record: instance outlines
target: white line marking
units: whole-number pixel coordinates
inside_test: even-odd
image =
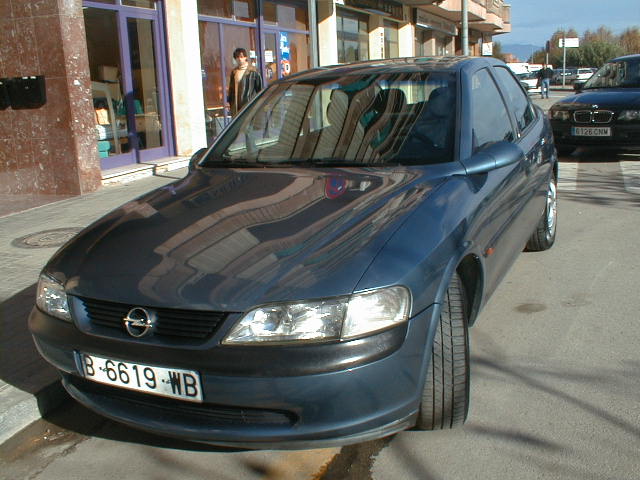
[[[577,180],[578,162],[569,162],[563,161],[559,163],[559,167],[558,190],[570,190],[575,191],[577,188]]]
[[[622,173],[626,192],[637,194],[640,194],[640,161],[620,161],[620,166]]]

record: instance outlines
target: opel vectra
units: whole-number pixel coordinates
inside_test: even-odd
[[[195,154],[187,177],[125,204],[88,227],[53,256],[40,275],[36,305],[28,321],[40,354],[61,372],[63,385],[76,400],[107,417],[144,430],[190,440],[248,448],[299,448],[352,443],[388,435],[410,427],[427,430],[444,429],[463,424],[468,412],[470,378],[468,328],[522,250],[547,250],[555,241],[557,159],[549,123],[504,64],[494,59],[454,57],[387,60],[320,68],[292,76],[270,86],[239,114],[209,149]]]

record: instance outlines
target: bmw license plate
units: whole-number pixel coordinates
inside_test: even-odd
[[[105,384],[167,397],[196,402],[202,402],[202,391],[199,373],[195,371],[162,367],[121,361],[88,354],[77,351],[77,355],[81,369],[81,373],[86,379]]]
[[[590,136],[607,137],[611,136],[611,127],[572,127],[572,136]]]

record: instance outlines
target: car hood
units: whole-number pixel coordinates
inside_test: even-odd
[[[351,293],[373,259],[396,229],[428,194],[439,180],[426,178],[425,169],[413,167],[388,169],[198,169],[183,179],[128,203],[99,220],[83,231],[53,257],[45,269],[64,282],[68,293],[77,296],[144,306],[244,311],[253,306],[268,302],[318,298]]]
[[[598,108],[611,108],[615,109],[634,108],[640,108],[640,89],[617,88],[615,89],[602,89],[586,90],[581,93],[567,97],[557,102],[556,105],[566,108],[591,108],[592,105],[598,105]]]

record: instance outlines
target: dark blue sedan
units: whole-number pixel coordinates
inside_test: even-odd
[[[611,60],[601,67],[587,82],[575,82],[576,94],[564,98],[553,105],[549,111],[556,144],[559,151],[567,155],[580,146],[634,147],[640,148],[640,55],[629,55]]]
[[[52,258],[42,272],[29,325],[41,355],[60,370],[64,386],[75,399],[103,415],[141,429],[190,440],[250,448],[300,448],[352,443],[385,436],[413,426],[426,430],[447,429],[464,423],[468,412],[470,379],[468,329],[522,250],[545,250],[555,241],[557,159],[549,122],[505,65],[495,59],[454,57],[398,59],[315,69],[273,84],[238,115],[210,149],[195,154],[187,177],[122,206],[84,230]]]

